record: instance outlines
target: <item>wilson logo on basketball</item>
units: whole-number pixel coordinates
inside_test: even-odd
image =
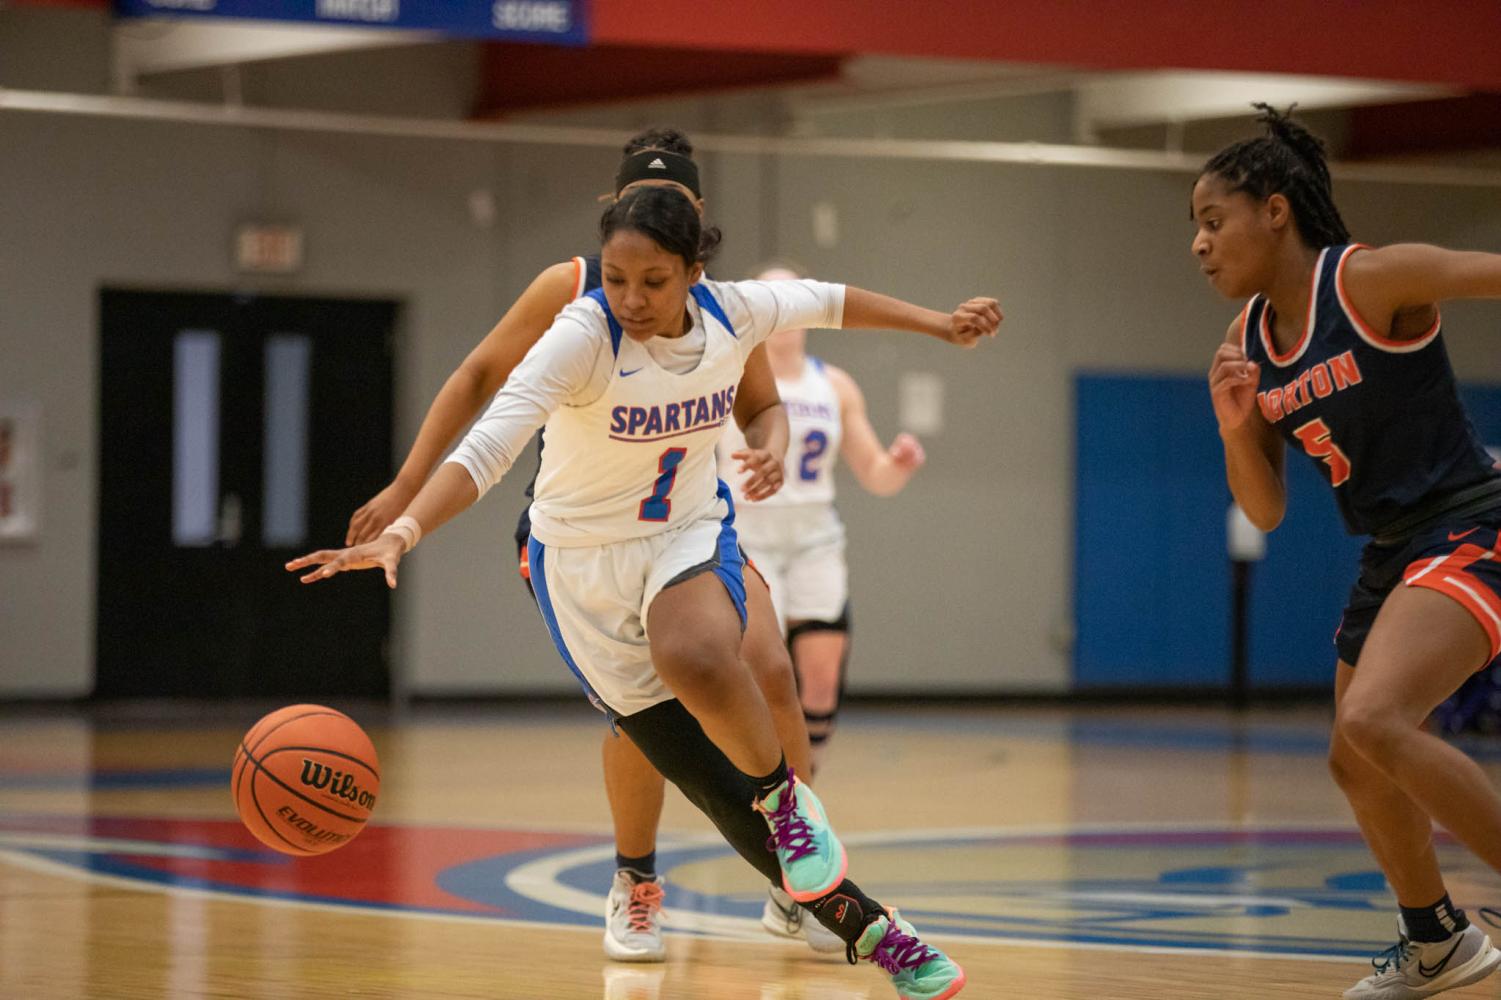
[[[359,787],[352,775],[331,768],[303,757],[300,779],[303,785],[337,796],[366,809],[374,809],[376,798],[374,794]]]

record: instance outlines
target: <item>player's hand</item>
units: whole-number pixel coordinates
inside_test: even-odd
[[[286,570],[295,572],[314,565],[318,568],[300,577],[301,582],[306,584],[330,577],[340,572],[364,569],[383,569],[388,588],[394,589],[397,584],[397,567],[406,550],[404,541],[399,535],[382,533],[373,541],[340,550],[320,550],[292,560],[285,564]]]
[[[393,481],[357,510],[351,517],[346,533],[345,546],[353,546],[374,540],[404,511],[416,494],[417,490],[409,489]]]
[[[897,467],[910,472],[914,472],[925,464],[926,458],[924,449],[916,437],[908,433],[901,433],[893,441],[888,450],[889,457]]]
[[[765,499],[775,494],[783,484],[783,458],[765,449],[747,449],[732,453],[731,458],[740,462],[739,473],[750,476],[743,483],[742,492],[747,500],[756,501]]]
[[[1260,367],[1257,363],[1249,361],[1239,344],[1222,343],[1216,352],[1208,376],[1213,408],[1222,431],[1235,431],[1243,426],[1256,408],[1256,394],[1259,383]]]
[[[981,337],[994,337],[1003,318],[1002,312],[997,300],[992,298],[973,298],[961,304],[950,316],[950,326],[945,338],[948,342],[967,348],[975,347]]]

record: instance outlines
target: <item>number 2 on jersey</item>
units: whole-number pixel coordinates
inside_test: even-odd
[[[1346,455],[1332,440],[1332,431],[1321,418],[1316,418],[1295,429],[1294,433],[1310,456],[1321,459],[1329,466],[1331,486],[1339,487],[1350,478],[1351,465]]]
[[[811,482],[817,479],[822,467],[822,461],[828,446],[828,437],[823,431],[813,430],[805,436],[802,454],[799,465],[799,475],[802,480]]]
[[[685,448],[673,447],[663,452],[659,459],[659,475],[655,482],[653,492],[640,503],[638,520],[653,522],[664,522],[668,520],[671,509],[671,501],[669,495],[674,487],[678,467],[688,452]]]

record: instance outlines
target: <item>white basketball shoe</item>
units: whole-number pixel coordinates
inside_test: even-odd
[[[1501,963],[1501,954],[1482,930],[1474,924],[1440,942],[1418,942],[1408,939],[1399,922],[1400,937],[1396,944],[1371,961],[1376,971],[1345,992],[1345,1000],[1416,1000],[1474,983],[1491,974]]]
[[[846,949],[846,943],[826,928],[779,887],[770,886],[761,921],[764,928],[775,936],[792,939],[803,938],[812,950],[821,954],[843,954]]]
[[[617,871],[607,898],[605,911],[606,927],[603,939],[605,953],[614,960],[628,962],[662,962],[667,958],[662,930],[662,903],[664,892],[660,879],[636,882],[626,871]]]

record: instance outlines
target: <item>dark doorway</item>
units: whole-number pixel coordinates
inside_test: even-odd
[[[378,574],[354,574],[328,584],[305,587],[281,567],[288,558],[314,548],[341,546],[350,511],[389,480],[392,443],[392,339],[397,307],[393,302],[104,290],[101,294],[100,464],[96,697],[385,697],[389,692],[389,594]]]

